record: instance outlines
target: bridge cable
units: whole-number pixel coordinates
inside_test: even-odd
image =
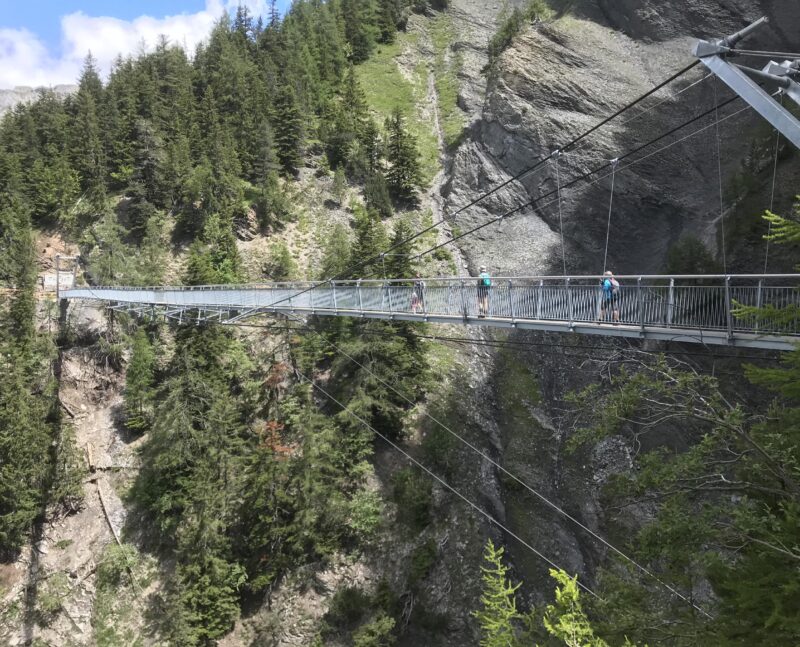
[[[553,190],[520,205],[504,213],[452,238],[444,243],[438,244],[412,257],[411,260],[415,260],[438,249],[476,232],[507,217],[514,215],[530,206],[536,206],[538,202],[555,194],[557,190]],[[715,112],[715,108],[710,109],[640,146],[615,159],[619,162],[633,155],[701,119]],[[635,160],[617,169],[616,172],[620,172],[680,143],[714,126],[714,122],[693,132],[681,139],[673,142],[653,152]],[[612,161],[582,174],[562,186],[562,190],[571,187],[612,166]],[[718,108],[722,108],[739,99],[738,94],[720,104]],[[722,122],[749,109],[749,105],[744,108],[723,118]],[[588,183],[595,184],[611,175],[607,174]],[[539,205],[539,210],[557,202],[554,200],[544,205]]]
[[[386,436],[380,432],[321,386],[295,367],[296,374],[340,407],[346,413],[362,424],[417,467],[459,498],[490,522],[515,539],[549,565],[560,571],[565,570],[527,542],[494,517],[468,498],[454,487],[448,483]],[[604,600],[590,588],[576,579],[577,584],[585,591],[602,602]]]
[[[686,92],[697,86],[713,76],[713,73],[708,73],[674,94],[664,98],[650,106],[640,111],[631,117],[620,122],[619,127],[621,128],[642,117],[665,104],[676,99]],[[579,152],[590,144],[588,141],[584,141],[571,152],[574,153]]]
[[[423,415],[447,432],[496,468],[518,483],[548,506],[586,532],[612,551],[658,583],[671,593],[697,610],[708,618],[712,617],[709,613],[682,594],[651,571],[623,552],[590,528],[514,474],[475,445],[456,432],[436,417],[424,410]],[[339,345],[319,333],[312,333],[320,338],[341,355],[345,357],[355,364],[412,406],[416,403],[355,358],[342,349]],[[304,320],[287,312],[286,317],[302,324]]]
[[[384,250],[384,255],[413,241],[483,200],[505,187],[543,166],[550,159],[549,155],[531,166],[524,169],[512,177],[500,183],[471,201],[416,233]],[[698,58],[679,70],[666,79],[573,139],[561,148],[562,152],[571,148],[599,129],[607,124],[621,114],[637,105],[689,71],[701,63]],[[381,253],[372,257],[357,262],[333,276],[317,282],[319,284],[332,280],[346,278],[354,271],[381,259]],[[313,289],[313,286],[293,295],[298,296]],[[280,303],[286,301],[288,296],[275,303]]]
[[[775,131],[776,135],[772,181],[769,212],[773,213],[775,196],[777,169],[780,141],[781,135],[780,131],[776,127]],[[766,244],[764,268],[764,273],[766,275],[768,266],[770,242],[772,222],[768,220],[768,230],[766,238]],[[781,93],[780,98],[781,107],[783,105],[783,93]]]
[[[605,273],[607,266],[608,249],[609,245],[611,220],[614,195],[616,169],[618,165],[618,159],[612,160],[612,167],[611,184],[609,204],[607,226],[604,257],[603,266],[603,273]]]
[[[718,82],[716,76],[713,81],[715,118],[716,134],[716,144],[718,168],[719,197],[720,209],[720,221],[722,241],[722,246],[723,268],[725,274],[728,274],[727,264],[725,226],[725,215],[723,193],[723,188],[720,131],[719,126],[718,95],[717,86]]]
[[[552,161],[555,167],[557,194],[559,221],[559,225],[561,244],[563,271],[564,276],[567,276],[566,262],[565,241],[563,228],[562,205],[560,180],[559,163],[560,154],[557,151]]]
[[[579,351],[590,350],[613,352],[647,352],[640,348],[631,346],[621,347],[581,344],[565,344],[554,342],[536,342],[520,340],[480,339],[469,337],[418,334],[410,333],[415,339],[478,345],[490,347],[553,348],[561,348]],[[655,354],[675,355],[716,359],[767,361],[780,361],[776,358],[756,355],[745,355],[726,353],[716,353],[687,351],[676,349],[661,349]],[[220,323],[225,326],[235,325],[238,327],[260,329],[271,331],[317,332],[314,328],[308,325],[296,326],[280,326],[274,325],[237,322],[233,324],[224,321],[210,323]],[[370,330],[360,331],[359,335],[396,338],[396,333],[384,331]],[[594,356],[587,353],[573,354],[558,354],[569,357],[585,357],[593,360]],[[175,315],[171,315],[167,318],[175,320]],[[764,350],[766,354],[775,351]],[[538,354],[548,351],[538,350]],[[739,373],[729,373],[733,375],[742,375]]]

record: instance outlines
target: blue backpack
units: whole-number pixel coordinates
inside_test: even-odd
[[[615,296],[619,294],[620,286],[619,282],[615,278],[607,278],[603,280],[602,287],[606,297],[609,298]]]
[[[486,273],[484,272],[479,275],[479,277],[481,281],[480,285],[484,287],[490,287],[491,285],[491,281],[490,276]]]

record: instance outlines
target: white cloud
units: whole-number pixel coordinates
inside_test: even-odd
[[[78,12],[63,16],[61,20],[62,39],[60,56],[54,56],[34,33],[23,29],[0,28],[0,88],[11,88],[17,86],[50,86],[76,83],[86,55],[90,51],[96,59],[104,77],[108,72],[114,59],[119,55],[137,54],[142,48],[151,49],[162,34],[171,42],[185,47],[188,53],[192,54],[197,44],[206,38],[225,8],[231,12],[239,5],[247,6],[254,15],[266,14],[267,0],[206,0],[206,7],[202,11],[159,18],[143,16],[128,21],[110,17],[95,17]]]

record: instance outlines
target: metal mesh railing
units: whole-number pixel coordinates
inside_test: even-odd
[[[800,275],[687,276],[621,276],[619,293],[612,302],[607,302],[598,277],[533,277],[495,278],[487,289],[479,285],[476,278],[426,278],[421,286],[412,280],[365,281],[336,281],[320,283],[135,288],[131,287],[83,288],[64,291],[62,297],[93,299],[121,303],[134,303],[173,307],[225,310],[236,313],[289,310],[310,312],[383,313],[389,316],[402,314],[462,318],[485,317],[489,319],[579,323],[614,323],[616,311],[620,325],[673,328],[800,336]],[[773,320],[752,316],[736,316],[737,306],[789,308],[795,313]]]

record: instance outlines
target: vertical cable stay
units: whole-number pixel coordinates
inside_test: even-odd
[[[610,231],[614,194],[616,170],[618,165],[619,160],[616,158],[611,161],[612,165],[611,182],[611,186],[609,204],[605,249],[603,265],[603,273],[605,273],[607,266],[607,261],[610,235]]]
[[[716,140],[719,192],[721,233],[722,239],[722,252],[724,273],[727,274],[726,240],[725,231],[725,221],[722,180],[721,153],[719,109],[717,87],[717,77],[715,77],[713,85],[714,93]]]
[[[477,512],[532,552],[550,566],[561,571],[565,571],[561,567],[472,501],[454,487],[448,483],[371,425],[356,413],[349,409],[340,401],[317,383],[295,368],[297,375],[319,391],[338,406],[345,412],[363,425],[397,451],[417,467],[463,501]],[[590,588],[578,580],[577,583],[580,588],[602,602],[604,600]]]
[[[770,205],[769,209],[771,213],[774,213],[774,204],[776,184],[777,167],[781,133],[778,129],[775,128],[776,136],[774,156],[773,171],[771,190]],[[772,221],[769,221],[766,242],[764,269],[764,274],[766,274],[768,266],[770,242],[771,230]],[[781,106],[783,106],[783,93],[781,92],[780,99]]]
[[[566,265],[565,243],[563,227],[562,206],[562,202],[559,165],[560,151],[556,149],[551,156],[555,171],[557,190],[557,196],[561,245],[563,270],[563,275],[567,276]]]

